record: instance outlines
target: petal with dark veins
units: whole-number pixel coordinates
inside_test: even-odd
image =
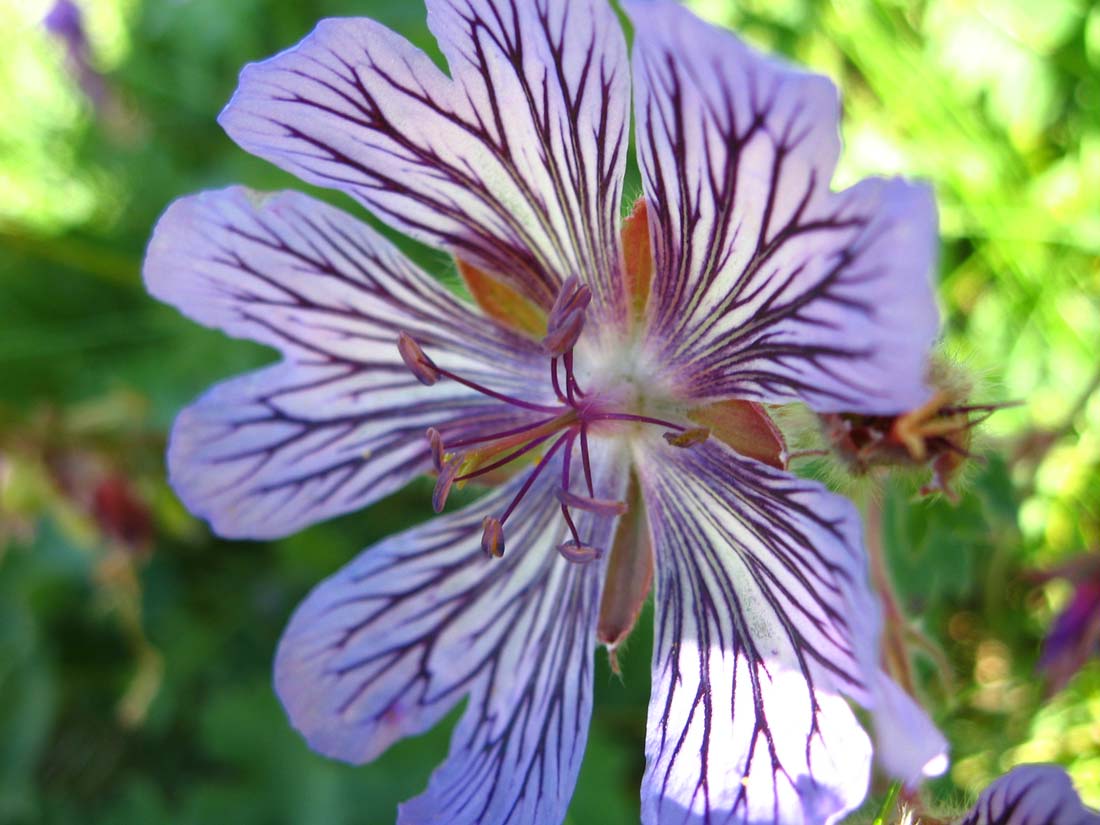
[[[271,59],[244,68],[238,90],[219,119],[230,135],[244,148],[318,185],[343,189],[396,228],[454,254],[505,281],[544,309],[551,305],[561,282],[572,274],[587,280],[609,311],[621,310],[619,214],[629,100],[628,66],[622,29],[604,0],[432,0],[428,19],[449,61],[453,79],[399,35],[368,19],[326,19],[299,45]]]
[[[1061,766],[1050,764],[1029,764],[1018,766],[992,783],[980,796],[975,806],[959,825],[1100,825],[1100,812],[1085,807],[1065,770]]]
[[[638,455],[637,465],[649,514],[656,560],[654,682],[647,732],[647,769],[643,785],[643,821],[650,825],[697,823],[830,823],[862,802],[868,783],[871,748],[844,697],[872,707],[877,699],[879,616],[868,588],[858,515],[850,503],[816,484],[740,456],[714,440],[680,451],[655,445]],[[937,756],[910,748],[893,762],[908,770],[913,759],[925,763]],[[884,706],[875,711],[889,715],[894,709]]]
[[[278,348],[285,355],[282,363],[217,385],[179,415],[172,433],[168,459],[171,480],[182,500],[224,536],[263,538],[284,535],[316,521],[362,507],[401,486],[431,464],[426,428],[433,425],[447,437],[460,437],[473,422],[516,426],[512,409],[451,382],[424,388],[402,363],[396,343],[401,330],[414,335],[438,363],[506,391],[512,389],[531,395],[530,376],[543,371],[534,343],[488,322],[441,288],[373,230],[336,209],[294,192],[264,197],[237,188],[185,198],[172,205],[157,225],[143,270],[149,292],[201,323]]]
[[[831,82],[758,54],[729,33],[703,23],[673,1],[657,0],[629,4],[636,31],[633,54],[638,148],[650,218],[655,270],[650,306],[651,344],[671,374],[678,375],[684,395],[702,399],[740,398],[777,403],[802,399],[817,410],[892,414],[916,407],[928,394],[923,380],[928,350],[937,333],[938,318],[930,283],[937,247],[935,206],[928,187],[899,180],[868,180],[837,194],[828,189],[839,151],[837,93]]]
[[[507,550],[502,558],[491,558],[481,549],[482,525],[486,516],[498,516],[524,481],[521,477],[461,512],[439,518],[380,543],[317,588],[296,612],[281,642],[276,664],[276,687],[292,721],[317,751],[353,762],[370,761],[398,739],[429,729],[466,695],[469,703],[453,735],[450,756],[435,772],[425,793],[400,807],[399,823],[445,822],[451,825],[557,825],[563,819],[581,762],[591,713],[593,652],[603,564],[569,564],[555,549],[565,536],[553,487],[561,481],[553,466],[539,478],[506,524]],[[624,495],[625,472],[602,454],[595,457],[598,489],[611,498]],[[615,519],[579,512],[576,525],[585,539],[604,546],[610,541]]]

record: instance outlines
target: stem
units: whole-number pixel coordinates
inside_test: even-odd
[[[572,350],[568,350],[563,357],[563,361],[565,368],[565,390],[567,398],[567,402],[571,405],[575,405],[574,392],[575,382],[573,376],[573,357]]]
[[[910,696],[916,697],[911,664],[908,656],[905,635],[905,617],[900,608],[897,596],[889,577],[882,538],[883,527],[881,498],[875,490],[869,498],[866,510],[866,534],[872,584],[877,592],[884,611],[883,650],[887,672],[893,677]]]
[[[887,818],[892,811],[896,803],[901,786],[901,781],[895,781],[890,787],[884,800],[878,812],[873,821],[872,825],[885,825]]]

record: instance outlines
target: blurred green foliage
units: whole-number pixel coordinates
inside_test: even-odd
[[[46,0],[0,0],[0,29],[8,33],[0,70],[0,389],[0,823],[388,823],[398,801],[416,794],[446,750],[449,725],[397,746],[368,768],[342,766],[313,755],[288,727],[270,687],[270,663],[279,632],[298,599],[360,548],[425,516],[428,489],[420,483],[367,512],[338,519],[282,541],[251,545],[218,541],[182,510],[167,488],[160,460],[163,435],[176,411],[211,382],[270,360],[268,352],[198,328],[143,294],[139,272],[143,249],[156,216],[178,195],[239,181],[263,189],[305,186],[234,147],[214,123],[243,65],[293,44],[323,15],[375,16],[434,53],[419,5],[370,0],[188,0],[90,0],[84,3],[96,67],[106,78],[110,99],[93,108],[67,69],[62,47],[41,28]],[[1068,765],[1089,802],[1100,805],[1100,669],[1095,661],[1051,700],[1034,673],[1040,640],[1069,592],[1065,583],[1038,584],[1027,574],[1086,551],[1100,552],[1100,187],[1100,9],[1083,0],[698,0],[698,12],[835,78],[844,90],[846,152],[838,185],[868,174],[900,173],[930,178],[938,191],[943,233],[941,296],[946,325],[945,351],[974,377],[976,401],[1023,400],[984,427],[987,462],[973,470],[958,505],[914,498],[912,484],[896,478],[864,498],[883,515],[883,538],[928,706],[953,743],[954,768],[925,791],[930,810],[956,811],[991,778],[1019,761],[1054,760]],[[570,822],[636,823],[652,635],[644,616],[616,679],[600,658],[592,734]],[[440,255],[397,239],[425,267],[445,275],[451,265]],[[101,498],[111,493],[129,515],[124,531]],[[870,821],[874,800],[852,821]]]

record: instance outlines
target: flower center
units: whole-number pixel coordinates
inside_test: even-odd
[[[499,392],[438,366],[409,334],[401,332],[397,345],[405,365],[426,386],[444,379],[455,381],[479,393],[520,410],[525,423],[502,430],[480,430],[474,422],[454,422],[450,426],[465,431],[461,438],[447,442],[441,429],[430,428],[426,431],[438,477],[433,496],[433,508],[441,513],[452,486],[499,471],[519,461],[542,454],[510,503],[500,515],[484,518],[482,547],[492,557],[502,557],[505,547],[504,524],[557,454],[562,453],[560,487],[555,491],[571,538],[557,548],[569,561],[584,563],[600,557],[603,551],[582,540],[570,510],[582,510],[606,516],[621,515],[627,511],[626,503],[596,497],[589,443],[592,427],[607,422],[632,422],[664,428],[666,440],[673,446],[687,447],[705,440],[709,431],[625,410],[604,396],[587,393],[579,384],[574,367],[574,347],[584,327],[586,310],[592,298],[591,290],[572,277],[565,283],[549,315],[542,346],[549,358],[549,383],[557,400],[551,404],[539,403]],[[575,494],[572,489],[574,464],[579,462],[584,492]]]

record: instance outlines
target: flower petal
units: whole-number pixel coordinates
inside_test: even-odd
[[[647,770],[643,788],[643,818],[646,823],[685,822],[826,822],[859,805],[867,789],[871,746],[841,694],[868,706],[874,703],[879,620],[866,583],[858,517],[851,504],[814,483],[739,456],[713,440],[688,449],[649,448],[637,461],[651,522],[656,558],[654,680],[647,739]]]
[[[657,0],[629,5],[636,28],[633,57],[636,95],[637,140],[649,210],[656,267],[651,304],[653,342],[673,374],[682,375],[684,392],[702,398],[741,397],[777,403],[801,398],[818,410],[893,413],[917,406],[928,394],[923,382],[927,350],[937,333],[937,314],[929,282],[937,246],[934,202],[927,187],[898,180],[869,180],[836,195],[828,189],[839,151],[837,93],[831,82],[763,57],[728,33],[708,26],[669,0]]]
[[[219,120],[230,135],[244,148],[314,183],[347,191],[384,220],[505,280],[545,309],[551,306],[561,280],[576,273],[612,300],[620,258],[618,229],[621,182],[625,160],[629,84],[625,45],[617,19],[604,0],[540,0],[518,3],[507,0],[432,0],[428,19],[451,66],[453,81],[407,41],[374,21],[363,19],[325,20],[299,45],[267,61],[245,67],[238,90]]]
[[[1030,764],[1019,766],[995,781],[981,794],[975,806],[959,825],[1100,825],[1100,813],[1084,806],[1064,768],[1051,764]]]
[[[464,417],[491,416],[505,425],[515,419],[507,409],[451,382],[424,388],[401,362],[396,343],[401,329],[416,335],[439,363],[501,388],[523,387],[539,357],[532,342],[487,323],[408,262],[394,247],[359,221],[305,196],[289,193],[264,198],[238,188],[188,197],[174,204],[157,225],[144,267],[148,291],[201,323],[281,349],[284,363],[218,385],[180,414],[173,431],[168,458],[172,481],[183,501],[223,535],[255,538],[284,535],[310,523],[364,506],[398,487],[429,465],[428,426],[444,429]]]
[[[874,681],[874,716],[876,751],[880,764],[889,775],[901,779],[909,788],[916,788],[923,779],[941,775],[948,768],[948,744],[944,736],[934,725],[920,706],[885,673],[880,671]]]
[[[483,519],[500,514],[525,479],[519,478],[470,507],[384,541],[317,588],[295,614],[282,640],[276,663],[276,687],[292,721],[316,750],[354,763],[372,760],[398,738],[425,731],[468,694],[469,702],[453,736],[450,756],[433,775],[425,793],[401,807],[399,822],[496,823],[560,823],[580,767],[591,707],[592,658],[603,564],[569,564],[556,550],[565,532],[553,488],[561,478],[548,467],[507,522],[507,550],[502,559],[489,558],[480,547]],[[607,546],[615,520],[579,512],[576,524],[585,538]],[[595,458],[600,493],[622,496],[625,480],[600,454]]]

